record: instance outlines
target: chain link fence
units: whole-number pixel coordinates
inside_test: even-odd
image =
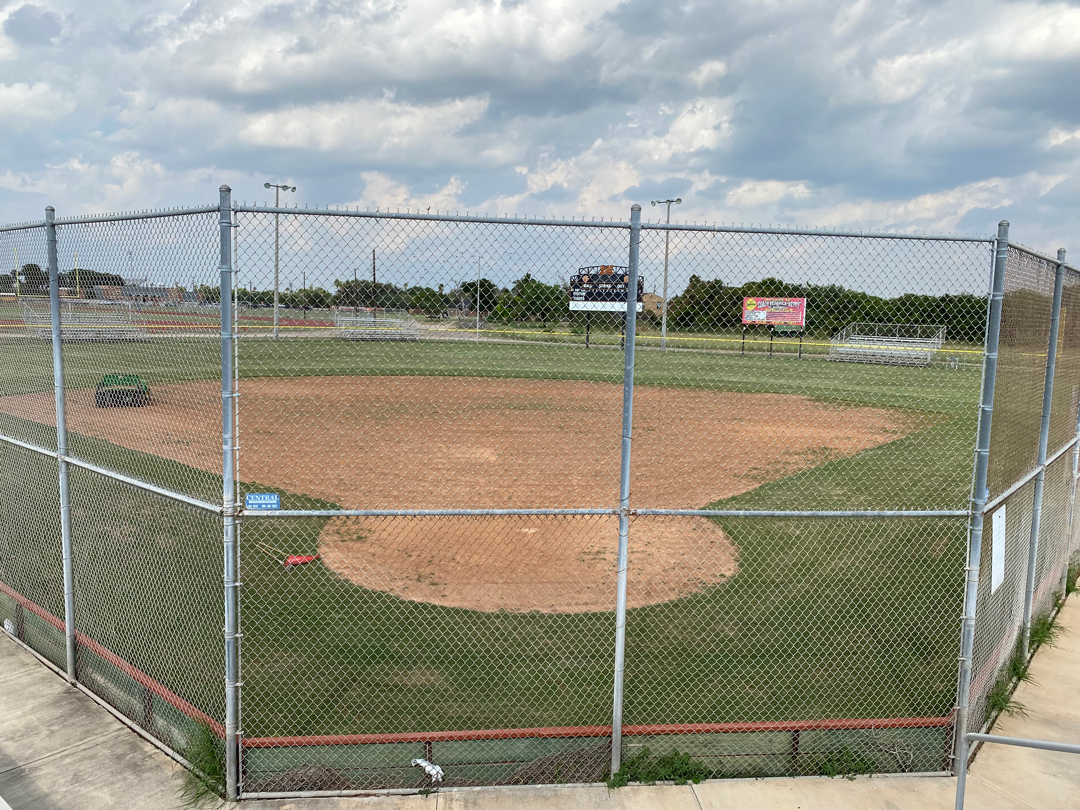
[[[1058,261],[998,240],[643,223],[535,220],[238,205],[225,192],[218,207],[54,220],[0,229],[0,607],[5,629],[182,761],[220,755],[230,797],[424,790],[456,786],[755,776],[949,771],[966,750],[953,740],[958,723],[976,731],[992,718],[1030,628],[1056,607],[1077,533],[1074,513],[1080,366],[1080,274]]]

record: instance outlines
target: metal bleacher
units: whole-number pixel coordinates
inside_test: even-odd
[[[852,323],[832,338],[828,359],[836,361],[897,365],[925,366],[930,364],[944,345],[946,330],[945,326],[911,324]]]
[[[371,309],[334,310],[334,320],[338,335],[348,340],[391,341],[415,341],[420,339],[420,326],[405,310]]]
[[[149,336],[149,328],[136,310],[131,301],[60,300],[60,323],[63,341],[114,342],[146,340]],[[51,312],[48,300],[29,301],[24,299],[20,301],[23,321],[28,330],[42,340],[51,341]]]

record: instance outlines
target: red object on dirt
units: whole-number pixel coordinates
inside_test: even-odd
[[[320,555],[316,554],[317,555],[288,555],[284,562],[284,566],[288,568],[313,562],[318,559]]]

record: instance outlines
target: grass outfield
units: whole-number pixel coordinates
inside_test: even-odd
[[[731,581],[670,603],[629,611],[627,628],[626,723],[947,715],[954,699],[966,523],[960,520],[720,520],[741,550],[739,572]],[[294,735],[601,724],[610,722],[613,614],[484,613],[411,602],[353,585],[317,563],[290,571],[255,549],[255,541],[313,554],[322,519],[247,519],[242,528],[243,726],[246,736]],[[714,506],[744,508],[962,508],[968,496],[980,369],[899,368],[734,356],[641,351],[636,370],[638,384],[797,394],[827,401],[907,409],[927,414],[929,427],[904,439],[767,484]],[[72,475],[79,627],[205,710],[221,714],[220,530],[216,520],[90,474]],[[320,340],[284,341],[241,341],[241,375],[422,374],[620,381],[622,355],[616,351],[475,343],[359,344]],[[55,465],[4,445],[3,523],[21,528],[3,533],[6,580],[57,607],[59,575],[41,562],[57,537],[50,524],[27,525],[27,514],[55,512]],[[171,340],[137,344],[71,344],[64,349],[70,379],[86,385],[104,371],[136,372],[153,382],[218,377],[218,346],[212,340]],[[167,485],[213,491],[220,478],[82,436],[80,451]],[[0,343],[5,395],[45,390],[52,385],[47,344]]]

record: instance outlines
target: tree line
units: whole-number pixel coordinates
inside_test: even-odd
[[[668,330],[679,332],[715,332],[740,328],[744,297],[803,297],[807,299],[806,333],[824,337],[832,336],[853,322],[945,325],[949,339],[979,342],[985,337],[986,297],[968,294],[920,295],[909,293],[889,299],[835,285],[795,284],[771,277],[731,287],[719,279],[707,280],[693,274],[682,293],[671,298],[668,307]],[[278,291],[280,306],[293,309],[322,309],[333,307],[403,309],[434,318],[458,312],[479,312],[488,320],[505,323],[537,323],[544,326],[581,320],[581,313],[570,313],[568,284],[547,284],[527,273],[505,288],[486,278],[463,282],[454,287],[398,285],[358,278],[334,281],[332,291],[319,286]],[[13,293],[17,285],[24,295],[48,295],[48,275],[38,264],[24,264],[20,270],[0,275],[0,293]],[[124,282],[120,275],[80,268],[77,281],[82,289],[100,285],[122,286]],[[272,307],[274,290],[238,288],[235,293],[241,307]],[[209,303],[220,301],[220,288],[203,285],[196,288],[199,300]],[[60,273],[60,287],[75,287],[76,271]],[[659,326],[660,315],[648,310],[641,317],[651,325]]]
[[[946,327],[949,339],[967,341],[982,341],[985,333],[987,302],[985,297],[968,294],[921,295],[906,294],[893,298],[885,298],[835,285],[793,284],[772,277],[734,287],[727,286],[720,280],[707,281],[694,274],[682,295],[674,297],[669,305],[669,330],[707,332],[740,327],[744,297],[802,297],[807,299],[805,332],[825,337],[834,335],[848,325],[857,322],[936,325]]]
[[[492,280],[485,278],[463,282],[449,290],[442,283],[435,287],[425,286],[397,285],[363,279],[334,280],[334,292],[321,287],[279,290],[278,297],[280,306],[296,309],[314,309],[334,307],[405,309],[432,317],[443,317],[454,311],[480,312],[487,318],[506,322],[522,321],[556,322],[567,319],[569,295],[567,286],[558,284],[545,284],[527,274],[508,287],[502,289]],[[235,295],[241,306],[268,307],[273,306],[274,294],[272,289],[236,288]],[[200,286],[198,290],[200,299],[206,301],[220,301],[220,291],[218,287]]]
[[[0,293],[13,294],[17,291],[23,295],[44,296],[49,295],[49,281],[48,272],[35,263],[26,263],[20,269],[0,274]],[[88,290],[96,286],[121,286],[125,283],[121,275],[81,268],[58,273],[58,283],[60,287]]]
[[[731,287],[719,279],[707,280],[693,274],[682,294],[672,297],[668,307],[668,329],[678,332],[714,332],[740,328],[744,297],[803,297],[807,299],[806,333],[828,338],[855,322],[935,325],[946,327],[949,339],[980,342],[985,334],[986,297],[967,294],[920,295],[908,293],[890,299],[836,285],[792,284],[772,277]],[[528,273],[503,289],[487,278],[465,282],[448,291],[442,287],[402,287],[363,280],[335,281],[335,293],[320,289],[310,292],[323,305],[412,309],[434,318],[454,310],[474,312],[478,309],[487,319],[499,322],[536,322],[543,325],[578,320],[582,314],[569,312],[569,289],[567,284],[545,284]],[[652,325],[659,326],[660,315],[648,310],[641,316]],[[272,293],[261,292],[261,300],[272,302]]]

